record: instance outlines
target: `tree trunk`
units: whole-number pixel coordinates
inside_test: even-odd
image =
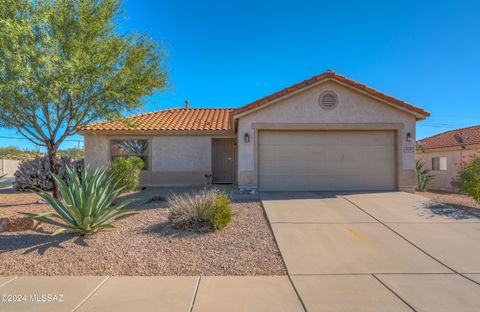
[[[59,171],[59,162],[57,156],[57,147],[54,143],[48,142],[47,145],[48,157],[50,165],[50,170],[51,174],[53,174],[58,175]],[[58,199],[59,199],[60,195],[59,196],[58,186],[53,179],[53,196]]]

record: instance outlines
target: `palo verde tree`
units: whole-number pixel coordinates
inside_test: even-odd
[[[59,167],[57,156],[58,148],[67,137],[76,133],[81,125],[100,119],[120,118],[121,113],[129,112],[142,107],[144,97],[165,88],[167,83],[167,74],[164,66],[165,50],[160,48],[144,34],[126,34],[119,31],[117,22],[121,14],[121,3],[117,0],[1,0],[0,5],[0,127],[12,128],[32,142],[47,149],[52,173],[57,174]],[[57,187],[54,187],[54,194],[58,197]]]

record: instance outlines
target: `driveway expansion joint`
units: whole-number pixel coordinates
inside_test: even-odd
[[[412,307],[414,306],[411,305],[398,294],[374,274],[371,274],[373,278],[374,278],[389,291],[394,295],[406,305],[413,311],[416,312],[418,311]]]
[[[299,292],[294,284],[292,280],[291,275],[286,264],[285,260],[280,248],[276,237],[273,230],[272,224],[283,223],[281,222],[271,222],[266,209],[263,203],[263,201],[260,196],[260,202],[261,206],[263,209],[264,215],[266,219],[271,233],[274,241],[277,247],[284,266],[287,273],[287,276],[292,287],[304,311],[306,312],[308,311],[305,304],[302,299]]]
[[[1,284],[0,283],[0,287],[2,287],[8,284],[18,278],[18,276],[14,276],[14,277],[8,280]]]
[[[77,306],[72,309],[72,312],[74,312],[76,311],[96,293],[105,283],[110,277],[111,276],[106,276],[104,280],[102,281],[82,300],[80,302]]]
[[[304,302],[297,288],[293,282],[292,277],[291,275],[287,273],[288,279],[298,299],[301,304],[302,307],[305,312],[309,312],[308,311]]]
[[[194,292],[192,299],[191,305],[190,308],[190,310],[188,311],[192,312],[194,308],[195,300],[197,296],[199,287],[201,280],[201,276],[199,276],[197,280],[196,286]]]
[[[342,198],[346,200],[352,204],[360,210],[374,219],[379,223],[392,232],[397,235],[411,245],[432,259],[441,265],[445,267],[453,272],[458,274],[461,275],[459,272],[447,265],[441,261],[434,257],[418,246],[390,227],[384,222],[375,217],[363,209],[355,203],[349,199],[344,197],[345,196],[339,196]]]

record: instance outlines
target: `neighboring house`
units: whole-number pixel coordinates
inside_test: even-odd
[[[423,161],[426,168],[431,170],[431,174],[434,175],[430,188],[433,190],[456,191],[452,183],[457,177],[463,163],[467,162],[475,155],[480,156],[480,125],[471,127],[448,131],[443,133],[426,138],[417,142],[417,158]]]
[[[13,176],[16,171],[17,171],[19,163],[21,163],[17,160],[5,159],[0,159],[0,176],[4,175],[9,176]]]
[[[414,191],[416,182],[415,167],[415,139],[416,121],[424,119],[430,114],[422,109],[386,95],[331,71],[327,71],[237,109],[205,108],[186,108],[167,109],[129,117],[124,121],[106,121],[82,126],[80,133],[85,136],[85,162],[92,167],[107,166],[113,158],[129,155],[138,155],[146,161],[147,167],[142,174],[141,182],[144,186],[205,184],[211,174],[214,183],[232,183],[243,189],[274,190],[321,190],[397,190]]]

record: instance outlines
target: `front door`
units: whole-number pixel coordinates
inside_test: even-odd
[[[234,139],[212,139],[212,175],[213,183],[234,183]]]

